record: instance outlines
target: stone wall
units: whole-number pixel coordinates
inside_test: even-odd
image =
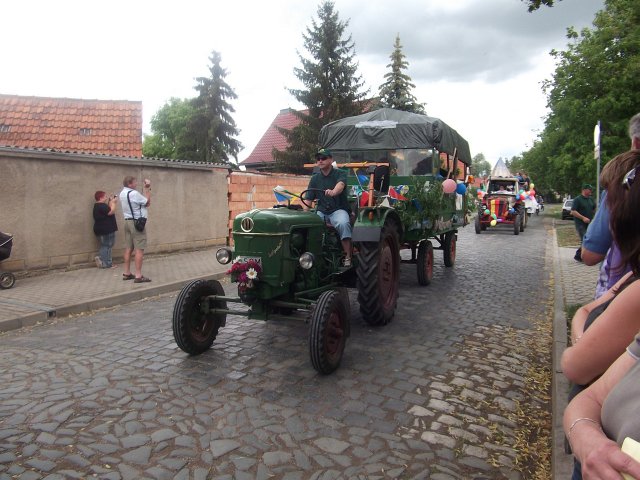
[[[2,270],[24,271],[92,265],[99,244],[94,234],[92,213],[95,191],[102,190],[108,193],[118,193],[123,189],[122,180],[127,175],[137,176],[139,185],[145,177],[152,180],[152,196],[147,225],[148,239],[147,254],[164,253],[230,244],[230,228],[235,214],[255,208],[271,207],[276,202],[272,188],[280,184],[294,193],[305,189],[310,177],[240,172],[230,172],[227,168],[203,163],[71,153],[6,147],[0,147],[0,231],[12,233],[15,237],[10,259],[2,261]],[[122,210],[118,205],[117,219],[119,228],[113,253],[116,264],[121,261],[123,250]]]

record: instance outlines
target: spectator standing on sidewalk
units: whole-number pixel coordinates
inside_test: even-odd
[[[572,389],[574,395],[594,381],[583,393],[579,393],[570,403],[565,413],[565,429],[578,462],[588,461],[591,465],[585,469],[600,468],[599,460],[591,457],[593,453],[591,439],[576,435],[576,431],[589,431],[583,422],[600,425],[600,411],[595,414],[590,410],[584,410],[585,405],[595,400],[601,404],[612,387],[611,378],[620,379],[609,372],[617,370],[616,364],[623,363],[627,372],[632,365],[639,364],[631,370],[640,369],[640,344],[632,343],[640,328],[640,282],[636,281],[640,278],[640,150],[632,150],[617,157],[611,161],[632,166],[622,180],[609,186],[607,204],[610,214],[610,224],[613,237],[620,250],[621,262],[630,266],[631,271],[603,296],[578,310],[572,321],[572,345],[563,352],[561,363],[564,374],[573,382],[584,387]],[[609,411],[606,415],[617,418],[608,423],[603,409],[602,416],[603,427],[609,438],[621,442],[620,423],[622,417]],[[636,410],[627,410],[616,407],[626,419],[639,418]],[[640,422],[631,423],[632,437],[640,440]],[[640,388],[636,377],[633,391],[624,393],[640,400]],[[621,355],[626,356],[625,349],[631,343],[628,352],[635,358],[631,363],[624,358],[616,361]],[[604,436],[597,442],[612,451],[613,445]],[[581,465],[577,462],[572,479],[581,479]],[[605,385],[598,378],[607,379]],[[621,459],[618,451],[613,456]],[[636,403],[634,408],[640,408],[640,404]]]
[[[601,262],[599,276],[596,287],[595,298],[597,299],[616,283],[623,275],[629,271],[629,265],[620,265],[620,252],[612,237],[609,224],[609,211],[606,200],[608,185],[619,185],[624,175],[633,165],[627,164],[621,165],[612,160],[605,165],[601,173],[600,180],[602,186],[605,190],[602,195],[600,204],[593,219],[588,228],[582,243],[581,258],[586,265],[594,265]],[[631,142],[631,150],[640,149],[640,112],[632,117],[629,123],[629,134]]]
[[[115,214],[117,202],[117,198],[115,194],[109,196],[103,191],[96,191],[94,197],[96,202],[93,209],[94,226],[93,229],[100,242],[98,256],[95,257],[96,266],[99,268],[113,268],[112,257],[112,248],[115,242],[115,233],[118,229]]]
[[[575,198],[572,203],[571,214],[574,217],[575,227],[580,239],[581,244],[589,224],[593,218],[595,213],[595,203],[591,196],[593,188],[590,184],[583,184],[581,195]],[[579,246],[575,254],[574,259],[581,262],[581,246]]]
[[[119,197],[123,212],[125,223],[124,229],[125,233],[124,269],[123,276],[123,280],[129,280],[134,279],[134,283],[139,283],[150,282],[151,279],[142,275],[142,268],[144,252],[147,242],[146,229],[141,232],[135,229],[133,218],[147,217],[147,209],[151,203],[151,183],[149,179],[145,179],[142,194],[136,190],[137,186],[137,179],[132,176],[125,176],[123,183],[124,187]],[[133,252],[134,258],[135,274],[131,273],[130,265]]]

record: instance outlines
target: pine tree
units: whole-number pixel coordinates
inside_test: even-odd
[[[237,99],[235,92],[224,80],[227,75],[226,69],[221,68],[221,54],[214,50],[208,60],[212,63],[209,68],[211,77],[196,77],[197,84],[194,88],[200,94],[193,100],[196,111],[190,126],[194,133],[198,159],[205,162],[224,163],[230,163],[230,155],[237,161],[237,156],[243,145],[235,138],[240,133],[231,115],[235,110],[228,100]]]
[[[341,22],[332,2],[327,0],[320,5],[317,12],[318,21],[312,19],[312,26],[307,28],[303,35],[304,46],[311,58],[306,58],[298,53],[302,67],[294,69],[294,74],[303,83],[304,89],[287,89],[307,109],[293,113],[300,119],[300,124],[291,130],[279,129],[287,140],[289,145],[285,152],[274,149],[273,154],[277,161],[280,171],[305,172],[302,165],[310,160],[317,149],[318,136],[322,126],[337,119],[362,113],[364,109],[364,100],[369,91],[359,92],[363,85],[362,77],[357,75],[358,64],[354,60],[354,43],[351,37],[343,38],[349,21]]]
[[[183,99],[173,97],[153,115],[150,123],[152,134],[144,135],[143,148],[143,155],[147,157],[153,157],[188,160],[197,160],[197,154],[193,135],[189,128],[195,113],[193,98]]]
[[[411,78],[402,71],[407,69],[408,64],[403,53],[399,35],[397,35],[395,41],[393,53],[390,55],[391,63],[386,66],[391,70],[384,75],[385,81],[379,88],[380,106],[421,114],[425,114],[424,104],[418,103],[411,91],[416,86],[411,82]]]

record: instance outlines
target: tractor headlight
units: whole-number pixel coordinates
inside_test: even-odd
[[[216,257],[217,261],[221,264],[227,264],[231,262],[232,257],[232,253],[231,249],[227,248],[221,248],[216,251]]]
[[[309,252],[304,252],[299,258],[299,263],[302,268],[306,270],[307,270],[313,267],[314,261],[314,256],[313,254]]]

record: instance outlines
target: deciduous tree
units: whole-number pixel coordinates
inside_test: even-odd
[[[473,176],[479,177],[490,174],[492,167],[490,163],[485,158],[484,154],[480,153],[472,157],[472,163],[470,167],[470,171]]]
[[[567,35],[570,41],[566,51],[552,51],[552,56],[556,59],[557,65],[553,78],[544,83],[543,88],[547,96],[550,112],[545,121],[545,128],[531,150],[523,154],[523,161],[529,173],[537,176],[536,185],[540,184],[540,179],[544,178],[545,186],[553,189],[560,193],[574,193],[579,191],[580,184],[586,182],[596,184],[597,170],[593,150],[594,127],[600,119],[602,131],[601,157],[604,165],[607,160],[630,147],[627,129],[629,119],[640,110],[640,5],[637,0],[606,0],[604,9],[596,14],[592,29],[586,28],[579,33],[569,27]]]
[[[181,99],[173,97],[152,116],[151,123],[152,134],[145,136],[143,144],[143,156],[173,159],[195,159],[196,146],[189,130],[189,126],[195,112],[192,99]]]
[[[554,0],[521,0],[524,1],[528,6],[528,12],[532,12],[539,9],[541,6],[545,5],[551,8],[554,4]],[[557,0],[560,1],[562,0]]]

